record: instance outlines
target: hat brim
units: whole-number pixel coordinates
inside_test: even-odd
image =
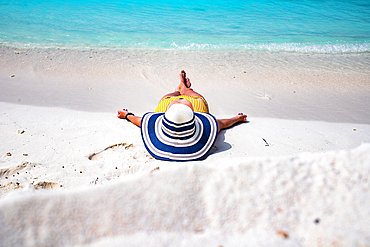
[[[177,139],[173,139],[167,136],[163,133],[161,128],[164,115],[164,113],[147,113],[142,117],[141,126],[141,133],[144,144],[147,150],[154,158],[163,160],[174,161],[186,161],[197,160],[205,158],[215,143],[218,133],[218,126],[217,121],[214,116],[206,113],[202,113],[194,112],[195,122],[195,134],[190,138],[185,140]]]

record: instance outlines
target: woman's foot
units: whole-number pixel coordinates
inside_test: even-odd
[[[179,75],[179,84],[176,89],[177,92],[178,90],[181,94],[187,89],[185,88],[190,88],[191,86],[190,79],[188,78],[186,78],[186,72],[183,70],[182,70]]]
[[[182,70],[179,75],[180,83],[183,83],[184,84],[186,88],[190,88],[191,86],[190,79],[186,77],[186,72],[183,70]]]
[[[186,78],[186,86],[187,88],[191,88],[191,83],[189,78]]]
[[[186,73],[183,69],[181,72],[181,73],[183,80],[182,80],[184,84],[186,87],[187,88],[191,88],[191,86],[190,79],[186,77]]]

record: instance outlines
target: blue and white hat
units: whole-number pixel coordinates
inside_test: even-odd
[[[193,112],[189,107],[182,104],[174,104],[164,113],[146,113],[143,117],[141,123],[141,133],[144,144],[149,153],[155,158],[163,160],[174,161],[183,161],[198,160],[204,158],[214,145],[218,132],[218,126],[215,117],[206,113]]]

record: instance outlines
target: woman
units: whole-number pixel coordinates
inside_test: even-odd
[[[209,113],[208,104],[203,96],[191,89],[191,82],[183,69],[179,75],[179,84],[175,91],[162,97],[154,113],[147,113],[142,117],[135,116],[126,109],[119,110],[117,117],[128,121],[141,128],[142,139],[146,148],[151,155],[157,159],[173,161],[184,161],[197,160],[205,158],[213,146],[216,140],[219,131],[230,127],[238,123],[246,122],[247,116],[241,113],[232,118],[226,119],[217,119]]]

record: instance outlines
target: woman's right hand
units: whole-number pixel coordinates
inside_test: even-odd
[[[121,110],[116,111],[118,112],[117,117],[121,119],[124,119],[127,113],[128,113],[128,109],[125,109]]]

